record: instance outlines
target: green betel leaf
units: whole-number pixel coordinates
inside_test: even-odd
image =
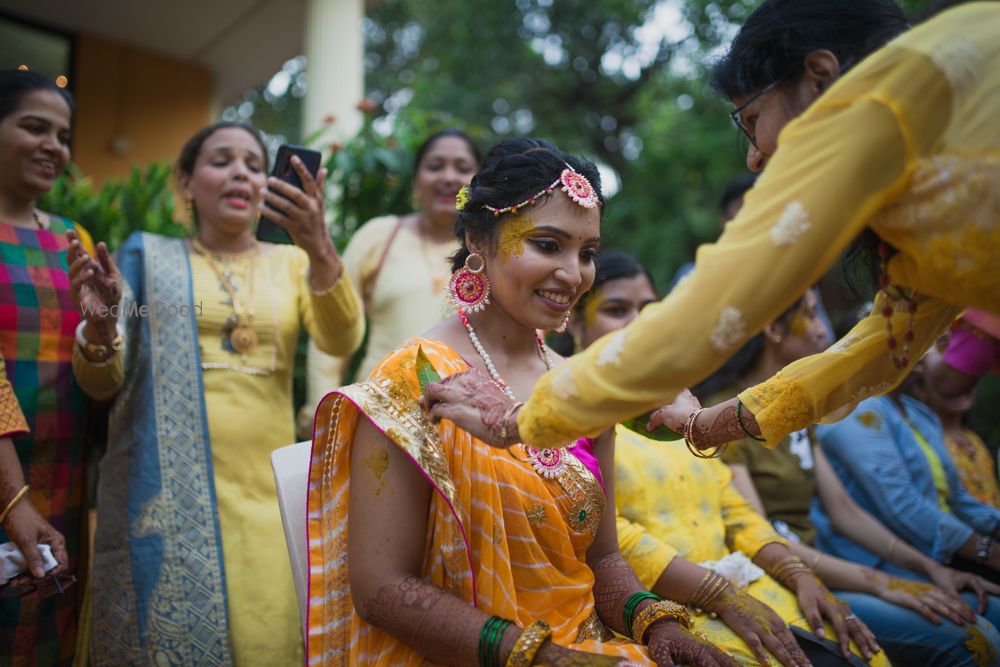
[[[661,425],[652,431],[648,431],[646,427],[651,412],[621,422],[621,424],[630,430],[649,439],[659,441],[673,441],[682,438],[680,434],[663,425]]]
[[[421,346],[418,346],[416,361],[416,370],[421,392],[423,392],[428,384],[439,382],[441,377],[434,368]]]

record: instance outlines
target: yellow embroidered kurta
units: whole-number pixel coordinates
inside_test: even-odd
[[[652,587],[676,555],[696,563],[718,560],[737,550],[752,559],[761,548],[772,542],[787,544],[760,515],[755,512],[731,484],[732,476],[727,466],[718,460],[698,460],[691,456],[684,445],[677,442],[656,442],[618,425],[615,464],[615,489],[618,512],[617,525],[621,551],[644,585]],[[792,592],[765,574],[747,587],[747,592],[773,609],[786,623],[810,630]],[[758,665],[752,650],[722,621],[693,613],[694,627],[744,665]],[[871,664],[889,664],[883,654],[878,654]],[[836,636],[831,626],[827,625],[828,638]]]
[[[980,501],[1000,507],[1000,490],[997,479],[994,473],[995,463],[986,445],[980,437],[970,429],[962,429],[965,440],[964,442],[946,432],[945,443],[958,472],[960,480],[970,495]]]
[[[829,268],[850,242],[868,227],[900,251],[888,262],[891,281],[917,292],[911,364],[965,305],[1000,313],[1000,42],[1000,4],[986,2],[956,7],[903,35],[854,67],[779,134],[779,147],[739,213],[716,244],[700,247],[695,270],[660,303],[647,306],[632,325],[608,335],[544,377],[517,418],[524,440],[542,446],[598,432],[612,424],[671,401],[681,389],[705,378],[757,331],[780,314]],[[872,314],[827,352],[795,362],[769,381],[740,394],[772,446],[791,432],[848,408],[863,398],[888,391],[910,371],[896,369],[890,358],[881,299]],[[893,330],[900,338],[907,327],[905,309],[893,316]]]
[[[253,279],[254,328],[259,338],[257,346],[245,359],[226,349],[223,330],[234,311],[230,299],[204,257],[194,252],[189,253],[216,494],[227,586],[229,620],[235,665],[301,665],[303,643],[300,619],[278,507],[269,455],[275,449],[294,442],[292,384],[294,356],[300,329],[304,326],[319,344],[331,352],[348,352],[359,343],[364,329],[360,305],[348,277],[344,274],[329,293],[312,294],[307,280],[308,256],[295,246],[264,246]],[[114,356],[114,363],[103,366],[88,365],[78,352],[73,363],[81,385],[106,391],[120,373],[121,355]],[[243,301],[249,300],[249,260],[216,261],[221,270],[230,273],[237,293]]]
[[[640,664],[651,664],[643,647],[620,640],[599,640],[610,634],[596,616],[593,592],[594,576],[585,559],[606,504],[602,487],[586,466],[569,453],[567,481],[547,480],[533,470],[520,444],[507,449],[490,447],[445,420],[435,427],[416,402],[421,393],[416,371],[417,350],[421,347],[441,377],[470,368],[447,344],[427,339],[411,339],[380,363],[367,381],[343,388],[325,399],[318,410],[310,473],[308,511],[310,592],[308,642],[308,664],[347,665],[423,666],[430,663],[394,637],[359,619],[350,594],[347,560],[351,444],[359,418],[367,418],[417,465],[434,489],[429,510],[426,556],[421,576],[485,612],[512,620],[523,628],[538,619],[551,624],[554,642],[589,652],[628,657]]]

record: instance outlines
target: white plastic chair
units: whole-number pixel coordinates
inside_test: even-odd
[[[277,496],[300,612],[300,617],[305,629],[308,588],[308,554],[306,520],[309,463],[311,452],[311,441],[304,441],[274,450],[271,454],[270,459],[274,474]]]

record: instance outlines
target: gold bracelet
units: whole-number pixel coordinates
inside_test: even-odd
[[[701,613],[712,602],[727,589],[729,585],[729,581],[724,577],[718,573],[710,570],[703,578],[695,590],[689,602],[690,605],[695,608],[696,612]]]
[[[0,523],[2,523],[17,504],[29,491],[29,485],[25,484],[18,492],[8,503],[0,515]]]
[[[644,644],[644,637],[652,624],[659,620],[668,618],[678,622],[686,628],[691,629],[691,619],[684,607],[670,600],[661,600],[646,607],[640,611],[633,622],[633,638],[636,643]]]
[[[772,569],[770,573],[773,578],[787,588],[791,588],[790,583],[791,578],[799,574],[805,574],[814,575],[813,570],[807,566],[803,560],[797,556],[792,555],[781,559]]]
[[[506,667],[530,667],[538,651],[544,642],[552,636],[552,629],[544,620],[537,620],[522,631],[510,653],[506,662]]]
[[[689,415],[682,430],[682,437],[690,453],[697,458],[706,459],[719,458],[729,443],[724,443],[715,447],[713,451],[709,453],[705,453],[695,445],[693,434],[696,421],[705,408],[700,408]]]

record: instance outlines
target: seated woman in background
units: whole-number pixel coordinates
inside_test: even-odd
[[[115,331],[120,311],[126,349],[107,359],[77,346],[72,364],[86,393],[98,399],[114,398],[99,485],[93,595],[93,659],[97,665],[151,664],[270,665],[301,663],[303,645],[300,616],[281,525],[269,453],[293,440],[292,371],[296,344],[302,327],[329,353],[350,353],[360,342],[364,330],[360,304],[325,228],[322,172],[314,180],[296,157],[291,160],[303,183],[302,190],[267,176],[268,155],[260,136],[249,126],[223,122],[199,130],[182,148],[177,166],[178,186],[188,205],[195,231],[190,239],[171,239],[137,231],[116,252],[125,291],[119,312],[117,297],[101,289],[101,280],[119,279],[113,264],[110,275],[78,274],[84,285],[79,298],[92,324]],[[264,202],[268,217],[288,230],[295,246],[256,242],[253,225]]]
[[[1000,551],[995,541],[1000,534],[1000,508],[975,500],[965,489],[945,444],[940,422],[929,407],[904,392],[905,384],[886,396],[864,400],[847,418],[835,424],[816,426],[823,451],[848,492],[858,504],[877,518],[903,542],[908,543],[936,561],[979,574],[995,582],[1000,581]],[[843,536],[826,529],[822,514],[818,514],[817,523],[820,543],[824,549],[845,558],[874,564],[877,559],[870,552]],[[925,369],[921,361],[910,376],[909,383],[916,381]]]
[[[735,486],[790,542],[791,549],[803,558],[873,631],[891,662],[907,664],[922,660],[937,665],[976,665],[981,655],[969,647],[983,645],[994,650],[1000,648],[1000,635],[990,620],[1000,620],[1000,600],[992,598],[986,618],[977,618],[970,607],[954,598],[958,588],[972,587],[978,596],[968,593],[968,601],[983,611],[985,591],[1000,593],[1000,589],[974,576],[946,568],[902,542],[852,501],[820,450],[811,428],[784,437],[774,449],[765,448],[749,439],[731,443],[722,455],[732,470]],[[817,295],[812,291],[739,351],[718,373],[696,390],[701,394],[729,395],[801,357],[817,352],[826,346],[825,325],[816,315]],[[923,575],[941,588],[905,580],[811,550],[817,533],[810,519],[810,508],[816,498],[834,521],[837,530],[864,544],[881,558],[900,566],[893,573],[907,580]],[[877,560],[860,562],[867,566],[877,567]],[[940,623],[939,614],[951,622]]]
[[[687,630],[688,616],[681,606],[647,592],[619,553],[614,514],[605,503],[614,494],[612,433],[547,450],[507,441],[504,447],[492,447],[446,421],[432,422],[418,403],[424,385],[437,377],[475,368],[488,375],[506,395],[528,396],[538,378],[557,361],[536,332],[559,328],[582,293],[592,285],[603,203],[596,166],[541,141],[514,137],[495,146],[459,200],[460,251],[454,256],[451,298],[459,312],[419,338],[407,340],[379,364],[366,382],[341,388],[323,400],[317,413],[308,499],[309,573],[308,658],[311,664],[421,665],[427,661],[451,665],[615,665],[624,657],[642,664],[735,665],[723,652]],[[636,642],[612,639],[608,628]]]
[[[694,627],[743,664],[765,663],[776,658],[784,665],[802,664],[803,654],[786,623],[839,640],[841,649],[847,655],[849,637],[858,638],[859,653],[876,663],[886,663],[868,630],[814,577],[788,549],[787,544],[747,503],[731,485],[729,469],[718,461],[703,462],[693,458],[682,444],[655,442],[619,425],[616,435],[615,485],[618,512],[617,521],[620,549],[643,583],[657,593],[704,610],[693,617]],[[598,255],[594,289],[579,301],[569,328],[579,350],[630,322],[646,304],[657,299],[647,272],[631,255],[612,251]],[[802,648],[815,665],[840,662],[815,640],[802,639]],[[832,623],[824,629],[824,619]]]
[[[924,372],[917,377],[912,387],[913,395],[932,409],[941,421],[945,442],[962,484],[970,495],[981,502],[1000,507],[1000,492],[996,475],[996,465],[993,457],[983,440],[964,423],[964,417],[973,406],[976,398],[975,385],[963,393],[951,396],[943,394],[936,382],[947,362],[945,355],[951,347],[949,337],[942,337],[936,346],[932,346],[925,355],[923,361]]]

